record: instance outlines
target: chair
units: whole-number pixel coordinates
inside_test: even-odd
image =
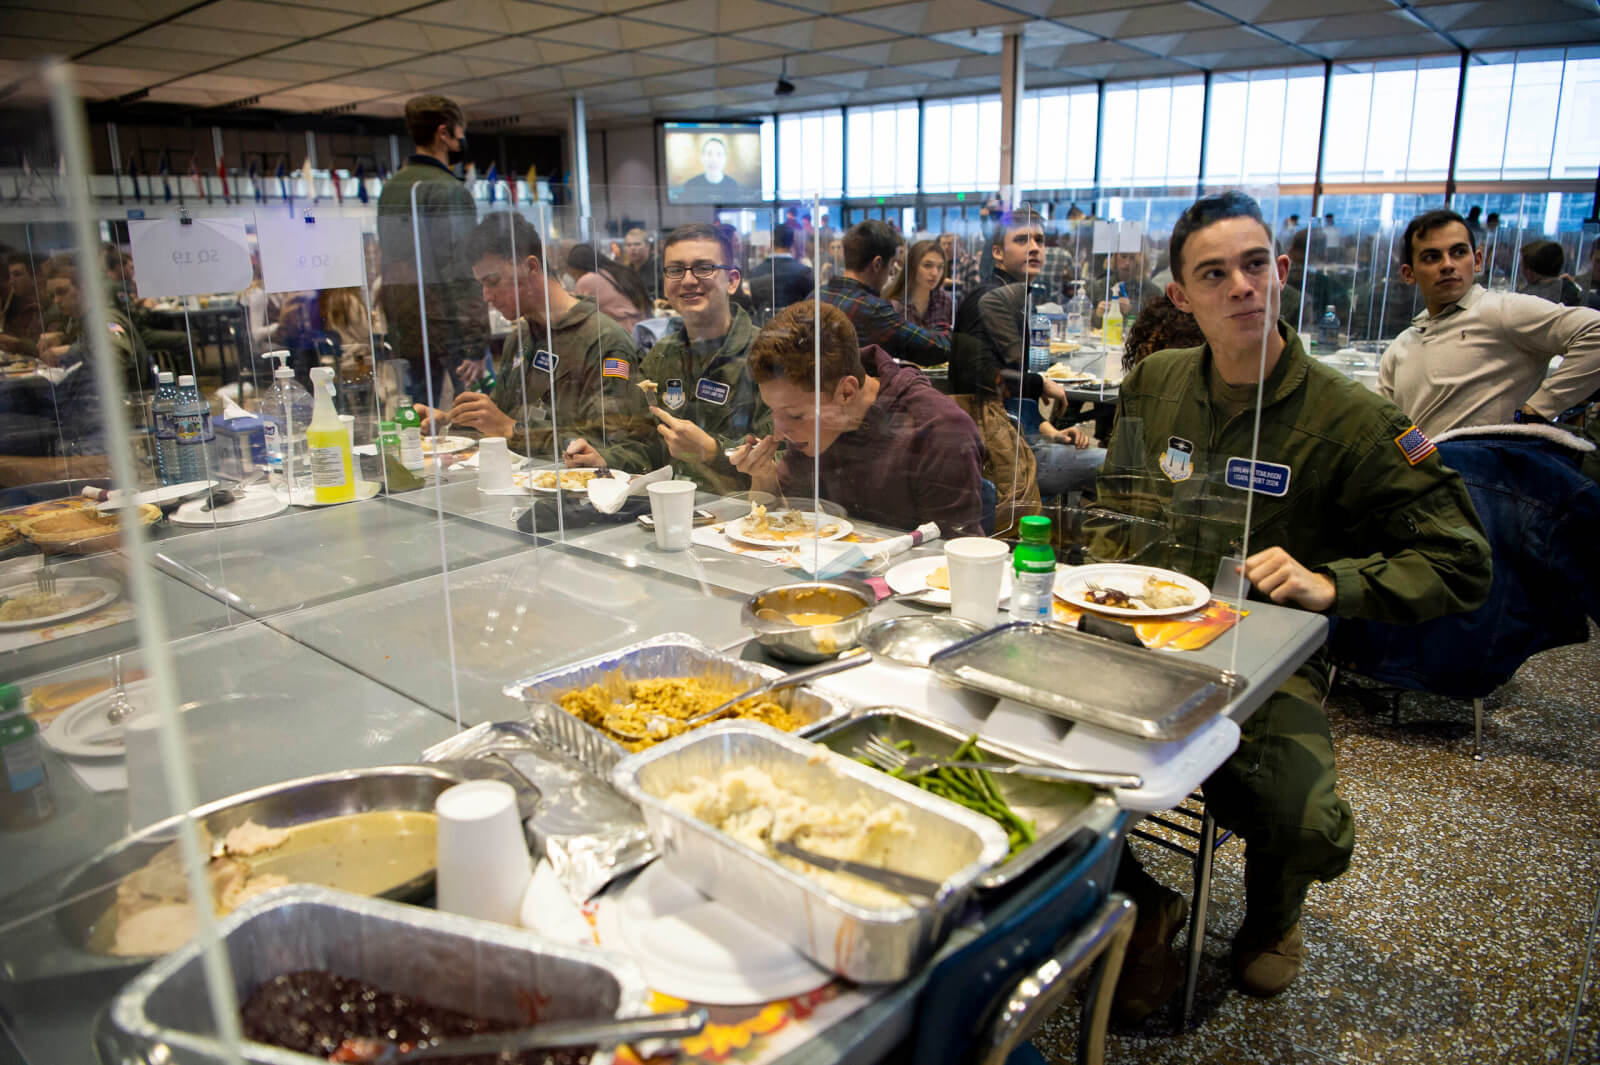
[[[985,477],[980,482],[980,495],[982,515],[981,522],[983,530],[986,535],[994,535],[998,502],[998,492],[994,483]]]
[[[1201,793],[1195,791],[1180,805],[1169,810],[1148,815],[1145,820],[1154,822],[1194,842],[1189,846],[1136,827],[1130,830],[1129,834],[1190,858],[1193,863],[1193,890],[1189,922],[1180,1031],[1188,1028],[1192,1013],[1206,924],[1214,852],[1235,835],[1232,831],[1219,829],[1211,813],[1207,810]]]

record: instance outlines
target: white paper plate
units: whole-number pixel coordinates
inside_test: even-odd
[[[477,447],[478,441],[472,438],[445,435],[433,437],[423,436],[422,441],[422,452],[425,457],[436,454],[449,454],[471,449]]]
[[[928,590],[928,594],[918,601],[930,605],[950,606],[951,601],[949,589],[928,589],[927,578],[938,567],[947,565],[944,555],[931,555],[902,562],[891,568],[885,575],[885,581],[895,593],[914,593]],[[1004,572],[1001,591],[1001,603],[1005,603],[1012,591],[1012,573],[1009,567]]]
[[[596,917],[601,946],[625,953],[640,965],[650,989],[706,1005],[753,1005],[782,1000],[822,987],[833,977],[766,930],[704,896],[657,861],[646,868],[616,896],[603,896]]]
[[[89,613],[115,600],[122,592],[122,586],[113,579],[100,577],[63,578],[57,577],[56,594],[66,594],[70,591],[75,594],[96,593],[91,600],[52,615],[20,621],[0,621],[0,632],[42,627]],[[37,580],[30,577],[24,581],[17,581],[0,589],[0,598],[37,591]]]
[[[1210,590],[1200,582],[1186,575],[1165,569],[1128,564],[1109,563],[1083,566],[1059,572],[1054,587],[1055,596],[1073,606],[1112,616],[1138,619],[1176,616],[1190,613],[1204,607],[1211,597]],[[1159,609],[1118,607],[1098,605],[1083,599],[1091,581],[1103,588],[1114,589],[1133,595],[1142,591],[1146,578],[1151,576],[1180,585],[1195,596],[1193,603],[1182,606]]]
[[[288,510],[289,501],[266,485],[254,485],[236,493],[235,501],[209,511],[203,510],[204,499],[195,500],[179,506],[167,520],[176,525],[202,527],[233,525],[265,518]]]
[[[220,482],[214,479],[186,482],[138,493],[133,498],[133,504],[152,504],[158,506],[203,495],[212,487],[217,486]],[[125,504],[121,499],[113,499],[99,504],[98,509],[103,512],[114,512],[122,508]]]
[[[63,755],[79,758],[115,758],[125,756],[126,750],[120,727],[109,723],[106,716],[115,691],[109,688],[86,698],[63,711],[40,734],[47,745]],[[137,714],[145,713],[151,708],[152,684],[151,680],[140,680],[126,684],[125,689],[129,702],[137,708]],[[102,734],[106,741],[101,743],[89,742]]]
[[[728,538],[737,542],[755,546],[786,548],[809,542],[812,537],[799,537],[791,539],[780,540],[748,535],[743,532],[746,517],[742,517],[728,521],[723,531]],[[844,518],[826,514],[818,515],[812,512],[799,512],[820,526],[836,525],[837,529],[832,534],[819,537],[822,541],[838,540],[850,534],[853,530],[852,524]],[[773,513],[781,514],[786,512],[778,511]]]
[[[534,485],[534,479],[541,473],[556,471],[544,470],[513,474],[513,484],[527,488],[532,491],[549,495],[556,494],[563,489]],[[620,471],[612,470],[611,476],[625,485],[631,482],[633,475]],[[586,494],[586,486],[582,489],[565,489],[568,493]]]
[[[295,506],[314,507],[341,505],[337,503],[320,503],[315,501],[313,485],[307,484],[296,484],[291,501]],[[356,493],[354,501],[366,500],[375,497],[381,489],[381,483],[374,481],[358,480],[356,484]],[[279,487],[274,490],[279,499],[288,499],[287,488]]]

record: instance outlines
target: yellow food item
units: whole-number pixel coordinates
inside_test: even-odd
[[[557,700],[562,709],[602,732],[631,751],[642,750],[683,731],[674,725],[665,735],[635,740],[611,731],[607,726],[608,717],[632,733],[649,733],[651,719],[656,716],[682,721],[711,710],[740,692],[743,688],[714,686],[695,678],[680,677],[638,680],[627,684],[624,694],[618,700],[615,690],[596,684],[564,694]],[[725,717],[760,721],[784,731],[792,731],[808,722],[804,717],[768,698],[743,702],[727,710]]]
[[[666,802],[816,882],[836,897],[871,909],[904,906],[903,896],[856,876],[819,869],[798,859],[778,854],[770,848],[771,841],[788,841],[817,854],[898,869],[897,858],[912,841],[907,807],[897,802],[876,802],[864,796],[848,803],[827,803],[760,768],[749,766],[727,769],[665,796]]]
[[[289,837],[288,830],[271,828],[260,825],[252,820],[247,821],[231,830],[224,836],[223,847],[226,854],[237,857],[248,857],[281,846]]]
[[[926,586],[930,588],[949,591],[950,583],[948,566],[942,564],[930,572],[925,579]]]
[[[1175,582],[1162,580],[1152,575],[1146,578],[1140,598],[1152,609],[1167,609],[1195,604],[1196,596],[1192,591]]]
[[[67,596],[56,594],[46,594],[38,592],[29,592],[6,599],[0,606],[0,622],[11,622],[24,621],[51,616],[69,609],[71,605]]]
[[[579,492],[584,491],[589,483],[598,476],[599,471],[591,469],[574,469],[561,471],[547,470],[534,474],[532,482],[533,486],[540,489],[553,490],[559,486],[561,490]]]
[[[750,512],[743,520],[743,535],[758,539],[787,541],[811,538],[813,534],[823,537],[835,536],[841,527],[836,523],[825,524],[819,530],[810,516],[805,512],[790,510],[771,513],[762,504],[753,504]]]
[[[794,624],[805,626],[816,626],[833,624],[841,620],[841,615],[828,613],[802,612],[794,612],[787,615],[788,620]]]

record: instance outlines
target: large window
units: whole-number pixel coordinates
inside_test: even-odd
[[[1337,64],[1332,78],[1328,104],[1327,149],[1324,153],[1324,181],[1340,182],[1442,181],[1447,176],[1459,77],[1459,59],[1450,55],[1418,59]]]
[[[1324,82],[1324,69],[1316,67],[1215,73],[1213,79],[1207,140],[1205,181],[1209,184],[1310,183],[1315,179],[1318,139],[1321,120]]]
[[[1474,54],[1469,65],[1457,174],[1461,180],[1592,178],[1600,164],[1600,47]]]
[[[854,196],[915,194],[917,190],[918,108],[913,102],[870,108],[853,108],[847,112],[846,133],[848,145],[847,195]]]
[[[1113,84],[1106,87],[1101,149],[1102,157],[1101,184],[1106,187],[1136,187],[1192,184],[1198,181],[1200,147],[1204,117],[1204,79],[1197,76]]]
[[[967,192],[994,192],[999,186],[1001,103],[999,95],[927,102],[925,106],[922,148],[924,191],[934,193]]]
[[[1019,123],[1016,133],[1016,179],[1019,189],[1040,189],[1088,188],[1094,184],[1096,132],[1099,102],[1098,89],[1092,85],[1025,94],[1021,105]]]
[[[780,199],[807,198],[816,194],[829,198],[837,198],[843,194],[843,116],[839,110],[779,115],[778,122],[778,156],[780,169],[777,194]]]

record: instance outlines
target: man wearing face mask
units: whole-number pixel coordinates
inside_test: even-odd
[[[398,356],[406,361],[413,379],[405,390],[438,404],[476,379],[489,344],[488,312],[467,264],[457,254],[478,221],[474,201],[451,167],[462,158],[467,142],[464,113],[453,100],[432,94],[408,100],[405,110],[407,127],[417,149],[384,185],[378,204],[378,227],[382,266],[381,298],[389,329],[388,340]],[[424,367],[424,350],[431,365]]]

